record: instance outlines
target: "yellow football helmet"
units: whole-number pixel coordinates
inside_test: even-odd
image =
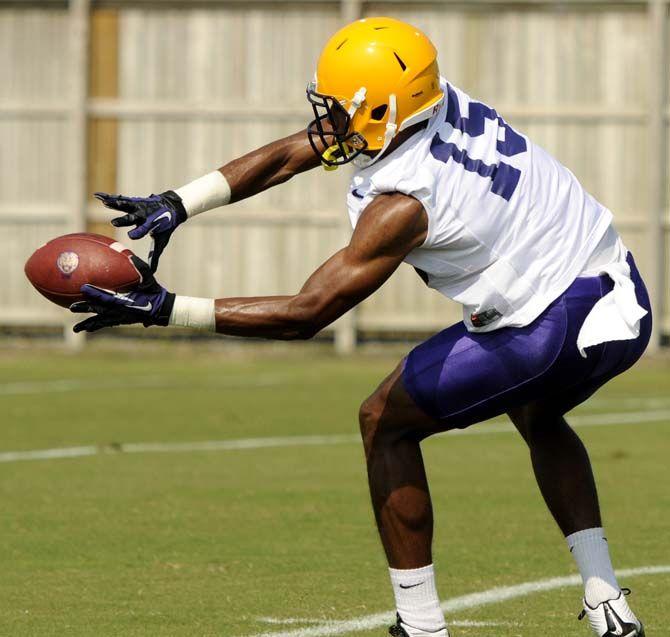
[[[319,58],[314,81],[308,85],[307,96],[314,110],[315,118],[308,127],[309,141],[325,167],[333,168],[357,158],[360,165],[369,165],[381,157],[397,133],[432,116],[442,106],[444,94],[440,87],[437,51],[425,34],[409,24],[387,17],[360,19],[344,27],[327,42]],[[359,157],[365,150],[380,150],[374,159]]]

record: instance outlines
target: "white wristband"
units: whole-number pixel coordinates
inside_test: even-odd
[[[171,314],[169,320],[169,325],[215,331],[216,326],[215,315],[215,302],[213,299],[201,298],[196,298],[184,296],[176,296]]]
[[[191,217],[206,211],[228,204],[231,197],[231,190],[227,180],[221,172],[217,170],[201,177],[174,191],[181,199],[184,207],[188,216]]]

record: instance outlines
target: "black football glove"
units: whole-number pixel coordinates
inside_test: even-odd
[[[167,326],[174,303],[175,295],[170,293],[157,282],[148,264],[133,254],[130,258],[142,280],[134,290],[122,293],[110,291],[88,284],[82,286],[81,291],[87,299],[72,304],[69,309],[75,313],[91,313],[96,314],[76,324],[73,329],[74,332],[93,332],[103,328],[127,324],[141,324],[147,327],[154,325]]]
[[[128,232],[129,239],[139,239],[148,234],[152,237],[152,245],[149,255],[149,264],[152,272],[156,271],[161,254],[167,245],[174,230],[188,218],[187,214],[180,197],[173,191],[169,190],[159,195],[151,195],[145,198],[114,195],[98,192],[94,195],[108,208],[124,212],[123,216],[112,219],[111,224],[117,227],[137,226]]]

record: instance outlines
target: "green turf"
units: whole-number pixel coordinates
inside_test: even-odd
[[[169,454],[104,453],[93,457],[0,463],[0,636],[228,635],[235,637],[300,628],[310,624],[272,625],[260,617],[343,620],[392,609],[392,597],[369,506],[361,448],[353,442],[338,445]],[[392,358],[362,356],[341,360],[319,350],[299,348],[268,354],[208,347],[136,348],[111,343],[77,355],[31,349],[0,351],[1,451],[131,442],[176,442],[314,434],[355,434],[357,405],[396,364]],[[499,586],[576,573],[572,561],[537,492],[524,446],[514,433],[490,433],[482,436],[440,437],[424,444],[436,513],[435,555],[441,594],[446,599]],[[592,454],[614,558],[619,568],[669,564],[670,497],[667,468],[669,421],[579,430]],[[453,637],[523,637],[589,635],[586,625],[576,622],[580,591],[575,587],[455,613],[453,620],[505,622],[499,627],[454,627]],[[670,362],[648,360],[607,387],[577,414],[670,409]],[[648,624],[648,637],[668,632],[670,575],[654,575],[624,582],[634,589],[633,605]],[[358,635],[384,635],[383,628]]]

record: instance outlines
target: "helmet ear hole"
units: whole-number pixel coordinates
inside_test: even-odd
[[[388,104],[383,104],[376,107],[371,111],[371,119],[377,121],[381,121],[386,113],[388,108]]]

